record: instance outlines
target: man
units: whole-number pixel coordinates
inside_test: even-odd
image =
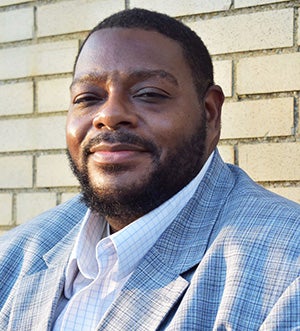
[[[0,330],[264,330],[295,330],[300,328],[300,294],[299,271],[300,207],[259,187],[239,168],[223,163],[216,148],[220,133],[220,115],[224,97],[220,88],[214,84],[211,59],[201,40],[187,27],[167,16],[139,9],[134,9],[118,13],[101,22],[89,35],[82,46],[75,63],[66,133],[69,157],[72,168],[82,187],[82,195],[1,236],[0,255]]]

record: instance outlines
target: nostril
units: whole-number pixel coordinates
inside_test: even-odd
[[[99,122],[97,122],[95,126],[97,129],[101,129],[104,125],[103,123]]]

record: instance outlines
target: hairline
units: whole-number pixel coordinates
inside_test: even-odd
[[[73,75],[75,72],[77,62],[83,48],[90,36],[95,32],[105,29],[135,29],[143,31],[153,31],[177,43],[181,48],[183,56],[183,60],[190,70],[192,79],[200,101],[209,87],[214,84],[213,69],[212,59],[206,46],[199,35],[188,26],[179,20],[165,14],[140,8],[134,8],[132,9],[126,9],[115,13],[107,17],[98,23],[88,34],[80,47],[76,57],[73,69]]]

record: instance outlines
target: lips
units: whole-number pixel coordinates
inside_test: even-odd
[[[135,159],[144,155],[147,151],[143,148],[137,145],[122,143],[109,144],[107,143],[102,143],[92,146],[89,150],[90,156],[94,162],[101,164],[111,164],[126,163],[131,162]]]

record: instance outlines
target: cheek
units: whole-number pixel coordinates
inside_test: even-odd
[[[80,147],[82,142],[86,136],[87,132],[88,132],[89,126],[82,118],[75,118],[72,116],[68,115],[67,119],[66,128],[66,140],[69,151],[73,159],[77,159],[80,153]]]
[[[200,111],[196,112],[198,113],[192,115],[187,113],[183,116],[178,116],[175,121],[170,122],[164,121],[160,123],[159,130],[155,130],[156,134],[157,142],[162,151],[161,157],[163,162],[166,159],[177,150],[181,148],[188,148],[192,138],[199,133],[200,135],[199,129],[203,121]]]
[[[160,161],[163,162],[170,156],[184,137],[186,133],[182,128],[182,126],[174,122],[169,119],[165,119],[165,120],[161,118],[159,122],[152,126],[151,130],[150,139],[153,141],[160,152]]]
[[[152,130],[151,134],[157,141],[161,146],[165,146],[168,148],[176,147],[180,142],[186,140],[186,138],[193,134],[196,129],[201,121],[201,117],[199,112],[195,113],[197,115],[188,113],[178,112],[177,116],[174,114],[164,117],[160,117],[156,123],[151,123]]]

